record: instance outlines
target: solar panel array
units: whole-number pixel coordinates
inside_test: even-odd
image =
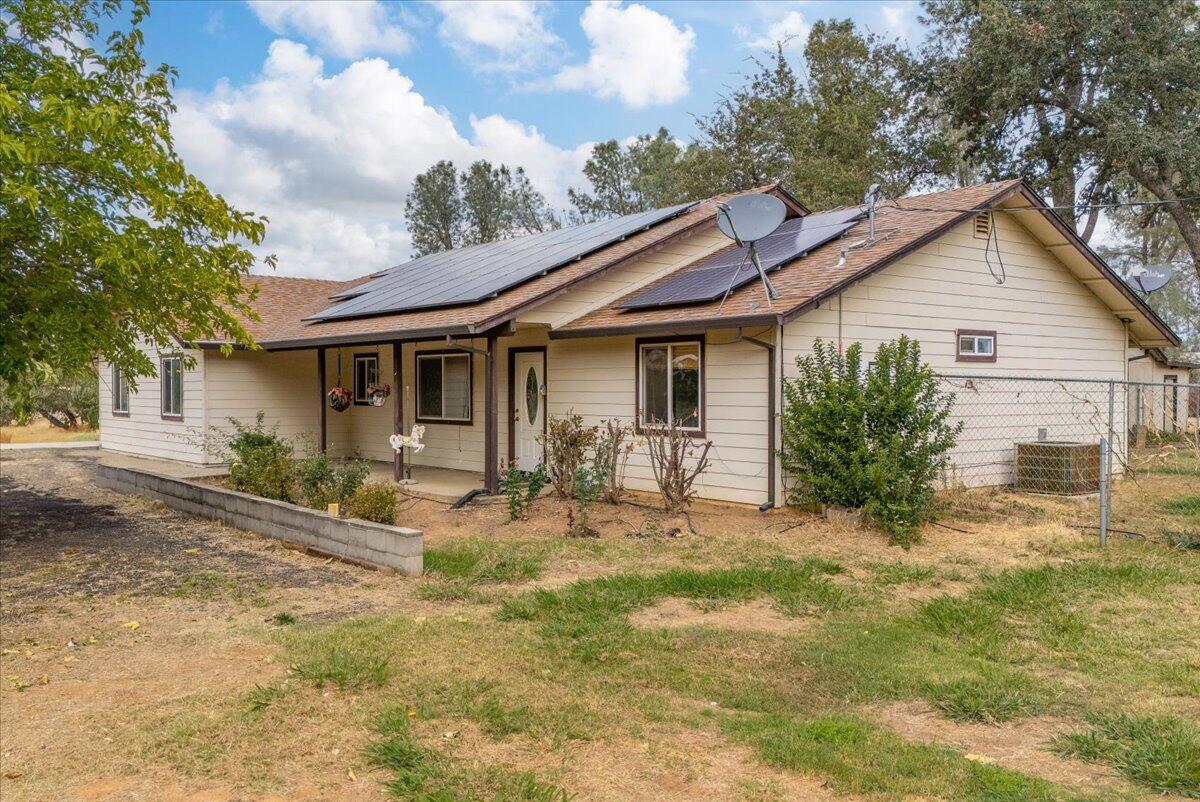
[[[507,240],[465,247],[421,257],[382,272],[367,282],[331,296],[337,303],[311,316],[306,320],[327,320],[476,303],[578,259],[652,226],[682,214],[696,204],[689,203]]]
[[[749,257],[749,247],[740,247],[725,250],[704,259],[687,269],[619,303],[617,308],[638,309],[714,301],[729,291],[756,279],[758,274]],[[759,240],[755,245],[763,271],[770,272],[841,235],[857,224],[863,213],[861,209],[852,208],[787,220],[773,233]]]

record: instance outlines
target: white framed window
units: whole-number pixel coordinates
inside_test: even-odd
[[[355,354],[354,359],[354,392],[353,403],[357,405],[372,405],[367,391],[370,386],[378,383],[379,375],[378,356],[374,354]]]
[[[161,416],[167,418],[183,418],[183,385],[182,356],[174,355],[162,357],[160,363],[161,401]]]
[[[129,415],[129,385],[127,380],[116,365],[111,365],[112,413],[118,415]]]
[[[679,428],[702,434],[704,425],[703,360],[703,340],[663,341],[665,340],[637,340],[637,395],[638,425],[642,428],[655,428],[674,422]]]
[[[417,354],[417,387],[416,422],[470,424],[472,420],[472,399],[471,354],[455,351],[451,352],[426,352]]]
[[[962,362],[995,362],[997,357],[996,346],[997,336],[995,331],[981,330],[956,330],[956,360]]]

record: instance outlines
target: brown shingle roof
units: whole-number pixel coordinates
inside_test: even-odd
[[[738,288],[725,300],[686,306],[624,310],[617,307],[628,295],[567,324],[556,331],[558,336],[584,336],[590,332],[683,327],[717,322],[723,325],[747,325],[770,322],[796,314],[820,298],[852,283],[970,216],[969,210],[996,203],[1023,185],[1017,179],[938,192],[881,204],[876,213],[876,237],[885,237],[872,246],[848,251],[844,263],[838,264],[841,250],[846,244],[866,237],[868,225],[865,220],[846,234],[769,275],[778,295],[768,308],[760,282],[755,281]],[[647,286],[652,287],[671,278],[667,276]],[[921,211],[900,211],[906,208]]]
[[[518,311],[533,303],[543,301],[629,258],[654,249],[676,236],[713,222],[717,201],[752,192],[778,192],[797,209],[804,210],[775,184],[739,193],[732,193],[704,200],[687,212],[544,275],[512,288],[478,304],[389,314],[372,317],[321,322],[302,319],[330,305],[328,296],[342,288],[366,281],[369,277],[342,282],[262,276],[247,276],[247,285],[257,281],[261,290],[253,305],[262,320],[245,322],[247,329],[259,344],[268,349],[305,347],[326,342],[379,340],[479,333],[513,318]]]

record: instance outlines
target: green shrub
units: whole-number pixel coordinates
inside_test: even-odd
[[[297,472],[301,497],[307,506],[317,509],[323,509],[333,502],[344,504],[359,489],[369,474],[369,466],[365,461],[356,459],[348,460],[340,464],[330,459],[326,454],[320,452],[297,462]]]
[[[861,343],[854,343],[841,355],[834,344],[817,340],[812,355],[797,357],[798,377],[784,380],[784,405],[781,455],[783,467],[797,480],[787,499],[794,504],[820,503],[863,508],[869,519],[890,534],[893,541],[906,546],[915,540],[920,524],[932,516],[933,484],[961,428],[947,423],[952,396],[940,392],[932,370],[921,362],[919,344],[902,335],[899,340],[881,345],[872,364],[863,371]]]
[[[515,520],[524,517],[547,483],[548,479],[544,465],[540,465],[533,471],[526,473],[521,472],[515,465],[510,465],[503,480],[502,487],[506,497],[506,501],[510,520]]]
[[[296,474],[292,445],[280,437],[274,429],[266,429],[264,423],[264,412],[258,411],[255,426],[248,426],[233,418],[228,419],[234,431],[224,445],[230,464],[229,473],[230,483],[234,489],[267,498],[289,502],[293,500]]]
[[[370,482],[362,485],[357,490],[348,500],[348,505],[352,514],[356,517],[366,520],[394,526],[396,513],[396,499],[395,486],[390,482]]]

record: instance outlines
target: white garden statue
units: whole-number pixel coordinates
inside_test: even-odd
[[[425,425],[413,425],[410,435],[394,434],[389,437],[389,442],[394,451],[399,453],[404,449],[409,449],[411,453],[416,454],[424,450],[425,445],[422,441],[425,431]],[[413,484],[411,477],[411,461],[405,459],[406,477],[401,484]]]

